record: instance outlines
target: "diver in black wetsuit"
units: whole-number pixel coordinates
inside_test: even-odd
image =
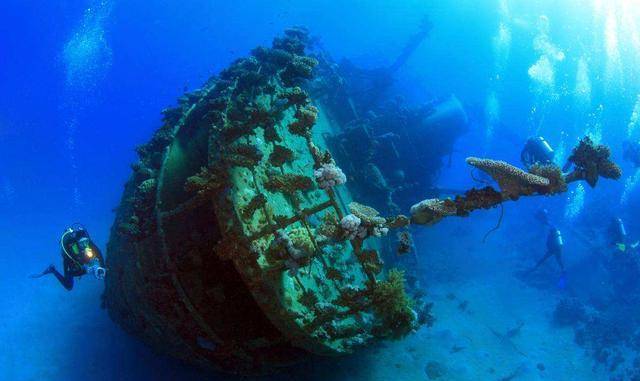
[[[614,247],[618,250],[622,252],[635,253],[640,245],[640,242],[637,241],[633,242],[629,239],[624,222],[621,218],[616,217],[612,221],[609,227],[607,236],[608,240],[608,244]]]
[[[556,260],[561,270],[563,278],[565,274],[565,269],[564,264],[562,259],[563,241],[562,235],[560,231],[556,228],[552,226],[550,229],[547,239],[547,250],[545,254],[536,264],[529,272],[530,273],[536,270],[551,257],[555,257]]]
[[[72,289],[74,285],[74,278],[82,276],[86,274],[91,274],[101,280],[105,278],[106,270],[103,257],[98,247],[94,244],[86,230],[81,227],[69,227],[63,234],[60,239],[61,251],[63,262],[63,275],[58,271],[53,264],[49,266],[40,274],[30,276],[33,278],[39,278],[49,274],[53,274],[64,288],[68,290]]]
[[[536,164],[543,165],[552,164],[555,155],[553,150],[549,144],[544,138],[539,136],[540,137],[533,137],[528,139],[521,153],[521,160],[527,169]]]
[[[621,218],[616,217],[612,221],[609,227],[608,232],[608,239],[610,245],[625,245],[627,242],[627,234],[625,226]]]
[[[640,284],[638,280],[640,276],[640,260],[637,254],[640,243],[631,239],[628,234],[622,219],[617,217],[612,220],[606,235],[607,242],[613,249],[610,255],[606,256],[604,263],[606,271],[609,277],[609,283],[611,287],[613,295],[618,299],[626,300],[626,303],[636,303],[633,295],[637,295],[640,291]]]

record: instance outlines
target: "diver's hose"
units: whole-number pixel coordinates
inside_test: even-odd
[[[80,263],[74,258],[69,254],[64,245],[64,238],[69,234],[73,232],[73,229],[70,228],[65,231],[60,240],[60,244],[63,251],[67,257],[79,266],[82,267],[82,264]]]

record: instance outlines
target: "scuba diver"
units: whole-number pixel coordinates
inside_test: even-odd
[[[92,274],[96,279],[103,280],[106,275],[106,270],[103,257],[98,247],[94,244],[86,230],[80,226],[75,226],[67,229],[62,235],[60,239],[61,251],[63,262],[63,275],[58,271],[53,264],[47,267],[42,273],[30,276],[33,278],[39,278],[49,274],[53,274],[64,288],[70,291],[74,285],[74,278],[82,276],[86,274]]]
[[[631,162],[634,166],[634,168],[640,168],[640,142],[623,141],[623,158],[627,161]]]
[[[619,251],[624,252],[632,252],[639,246],[640,242],[629,243],[628,237],[625,225],[621,218],[616,217],[612,221],[609,227],[608,232],[608,236],[609,244],[616,247]]]
[[[551,226],[547,238],[547,250],[544,256],[538,261],[534,267],[527,272],[529,274],[535,271],[551,257],[555,257],[561,271],[561,276],[558,285],[561,289],[566,286],[566,273],[564,263],[562,257],[562,252],[564,244],[562,234],[559,229]]]
[[[551,164],[554,158],[554,152],[549,143],[542,137],[538,136],[539,137],[532,137],[528,139],[521,153],[521,160],[527,169],[531,168],[533,165],[538,164],[542,165]]]
[[[608,274],[611,291],[618,299],[626,300],[627,303],[636,303],[634,296],[640,292],[640,285],[637,280],[640,276],[640,259],[637,254],[640,243],[637,241],[632,243],[622,219],[617,217],[612,220],[607,232],[607,243],[613,247],[611,254],[607,256],[604,262],[606,273]]]

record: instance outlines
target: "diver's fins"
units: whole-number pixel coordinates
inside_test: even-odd
[[[29,275],[29,278],[33,279],[37,279],[47,275],[53,272],[55,269],[54,265],[49,265],[45,270],[38,274],[33,274]]]

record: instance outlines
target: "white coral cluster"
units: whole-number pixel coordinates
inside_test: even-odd
[[[298,272],[301,266],[300,261],[305,258],[304,252],[298,249],[294,246],[293,242],[286,232],[282,231],[276,231],[276,242],[285,248],[288,257],[284,262],[291,276],[295,276]]]
[[[330,164],[324,164],[319,168],[314,171],[314,176],[317,183],[320,188],[326,190],[339,185],[345,184],[347,180],[345,175],[341,169],[331,162]]]
[[[372,232],[375,237],[383,237],[387,235],[389,231],[389,229],[385,226],[381,225],[377,225],[373,227]]]
[[[360,218],[352,214],[350,214],[342,218],[341,222],[341,226],[347,239],[352,240],[358,238],[363,239],[367,237],[368,233],[367,227],[362,225],[362,222]]]

